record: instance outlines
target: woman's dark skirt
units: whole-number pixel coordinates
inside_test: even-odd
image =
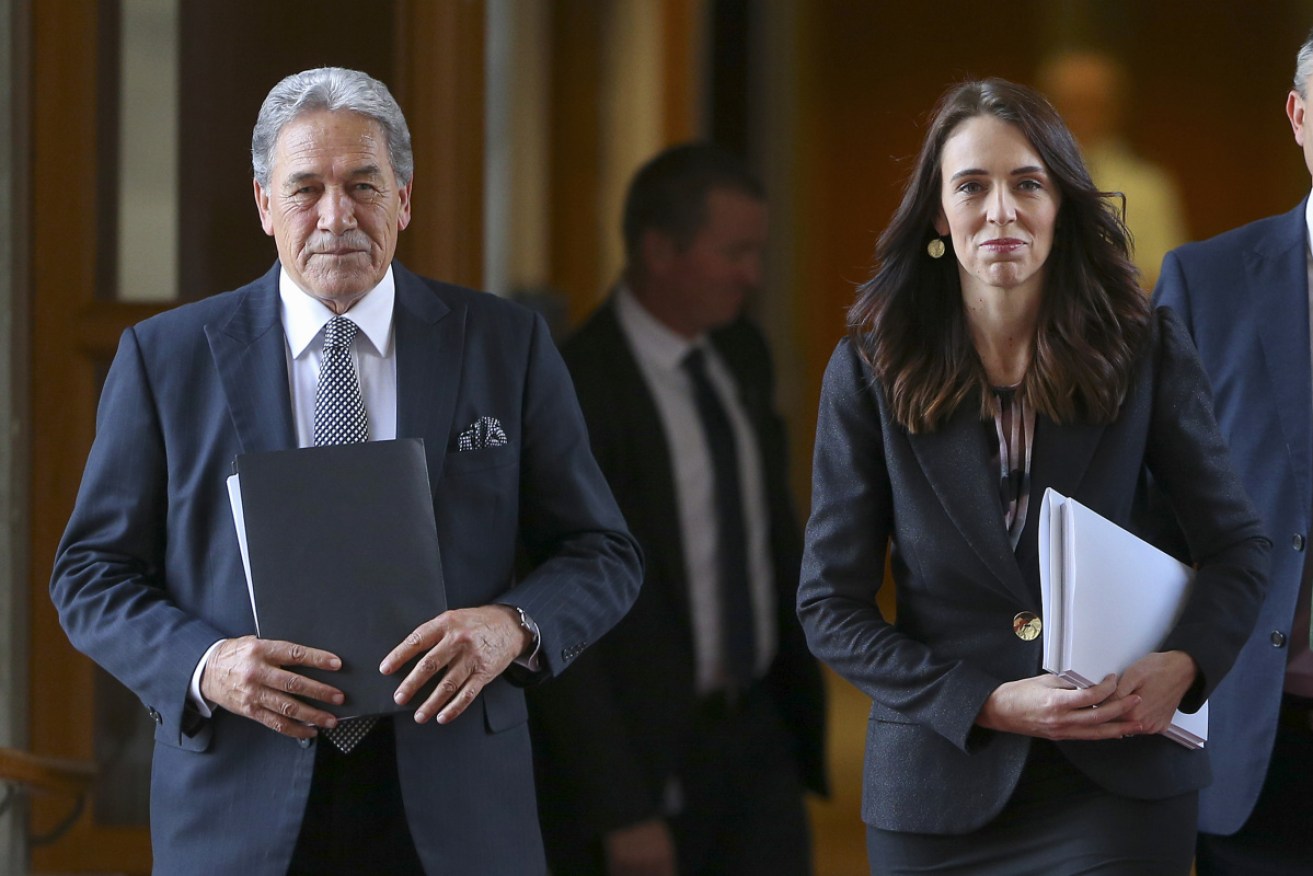
[[[1091,874],[1114,876],[1188,876],[1193,858],[1197,817],[1197,794],[1193,792],[1162,800],[1146,801],[1119,796],[1102,789],[1071,765],[1052,744],[1037,739],[1015,793],[999,816],[979,830],[965,835],[919,834],[868,828],[868,852],[871,876],[897,876],[901,874],[959,874],[1011,876],[1073,876]]]

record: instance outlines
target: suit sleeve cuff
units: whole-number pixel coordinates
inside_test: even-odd
[[[211,644],[202,656],[195,669],[192,676],[188,697],[190,703],[197,711],[201,717],[207,719],[212,716],[215,704],[207,700],[201,692],[201,681],[208,663],[216,649],[226,640],[220,639]]]

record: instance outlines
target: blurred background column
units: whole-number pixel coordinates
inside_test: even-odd
[[[25,748],[27,744],[28,696],[27,679],[27,531],[26,524],[28,423],[26,409],[27,306],[25,292],[26,231],[25,214],[27,168],[24,151],[18,148],[26,133],[26,47],[23,0],[0,0],[0,131],[0,233],[0,469],[0,747]],[[0,818],[0,873],[26,872],[26,806],[13,788],[7,791],[0,785],[0,800],[8,801]]]

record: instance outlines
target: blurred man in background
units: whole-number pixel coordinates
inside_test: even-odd
[[[1038,84],[1062,115],[1079,142],[1093,180],[1103,191],[1120,192],[1125,196],[1125,221],[1133,237],[1133,261],[1140,273],[1141,286],[1147,291],[1153,289],[1163,257],[1169,249],[1188,240],[1184,209],[1175,183],[1165,170],[1134,153],[1124,133],[1128,83],[1126,70],[1114,57],[1101,52],[1086,50],[1064,53],[1051,58],[1039,69]]]
[[[631,614],[557,683],[544,687],[533,699],[540,800],[549,861],[560,874],[804,874],[810,872],[810,843],[803,789],[823,791],[823,695],[818,666],[808,652],[794,610],[802,542],[787,492],[785,429],[773,406],[772,363],[762,335],[741,317],[746,298],[761,286],[768,213],[761,186],[734,157],[708,145],[691,144],[664,151],[639,170],[627,194],[623,225],[628,265],[612,295],[562,348],[587,419],[592,447],[647,560],[643,589]]]

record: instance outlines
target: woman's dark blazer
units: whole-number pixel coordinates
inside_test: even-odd
[[[980,421],[978,399],[969,399],[934,432],[913,435],[895,422],[882,390],[849,341],[841,342],[827,369],[821,398],[815,451],[813,495],[799,594],[799,611],[812,651],[872,698],[864,773],[863,819],[879,829],[933,833],[965,833],[981,827],[1000,811],[1018,782],[1031,738],[974,726],[983,703],[1000,683],[1041,674],[1042,637],[1026,642],[1012,632],[1017,612],[1041,613],[1037,545],[1040,499],[1049,487],[1144,535],[1145,468],[1170,501],[1198,571],[1190,601],[1162,650],[1183,650],[1194,658],[1201,674],[1181,708],[1196,710],[1225,674],[1254,622],[1265,584],[1270,544],[1249,501],[1232,471],[1212,413],[1208,384],[1188,337],[1174,315],[1160,309],[1118,418],[1111,425],[1058,425],[1039,415],[1032,450],[1030,511],[1015,555],[1004,530],[998,475],[990,470],[986,428]],[[1190,751],[1157,735],[1109,741],[1059,743],[1060,750],[1082,771],[1111,792],[1138,798],[1162,798],[1198,789],[1211,779],[1206,750]],[[884,576],[887,547],[896,590],[896,620],[886,620],[874,602]]]

